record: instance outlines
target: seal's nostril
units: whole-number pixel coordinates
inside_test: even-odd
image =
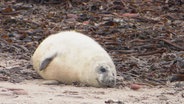
[[[109,83],[114,84],[115,83],[115,79],[114,78],[110,78],[112,79],[109,79]]]
[[[112,75],[114,76],[114,72]]]
[[[112,80],[112,83],[115,83],[115,80]]]

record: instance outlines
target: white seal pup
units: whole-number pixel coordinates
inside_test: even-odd
[[[74,82],[78,82],[86,84],[90,86],[99,87],[111,87],[115,86],[116,82],[116,76],[117,74],[115,66],[111,58],[107,52],[95,41],[91,38],[81,33],[80,33],[73,31],[64,31],[59,33],[51,35],[44,40],[38,47],[34,53],[32,57],[33,68],[37,71],[39,75],[45,79],[52,80],[56,80],[67,84],[71,84]]]

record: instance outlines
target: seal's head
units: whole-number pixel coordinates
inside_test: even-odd
[[[96,79],[100,86],[107,87],[114,87],[116,84],[116,71],[114,66],[110,66],[109,64],[101,64],[97,66],[95,70],[96,71],[96,75],[97,75]]]

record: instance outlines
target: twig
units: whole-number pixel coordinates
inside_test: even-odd
[[[182,51],[184,50],[184,48],[179,46],[176,44],[171,42],[171,41],[164,39],[159,39],[159,40],[164,42],[176,48],[177,48]]]
[[[139,54],[137,55],[140,56],[153,55],[153,54],[162,53],[166,52],[166,49],[164,48],[160,48],[162,49],[159,49],[155,51],[145,53]]]

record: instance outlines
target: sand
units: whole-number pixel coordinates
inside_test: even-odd
[[[118,88],[106,88],[84,87],[78,87],[70,85],[46,85],[42,84],[43,80],[27,80],[20,83],[13,83],[5,81],[0,82],[0,104],[106,104],[104,103],[111,104],[183,104],[184,102],[184,92],[182,87],[176,88],[175,88],[172,83],[167,86],[162,86],[150,87],[146,86],[142,87],[138,90],[133,90],[128,87]]]

